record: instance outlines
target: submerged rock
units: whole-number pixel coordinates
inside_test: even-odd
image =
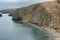
[[[12,14],[7,15],[10,16],[12,16]]]
[[[0,17],[2,17],[2,14],[0,14]]]

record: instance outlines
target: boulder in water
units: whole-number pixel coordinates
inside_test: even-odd
[[[12,16],[12,14],[7,15],[10,16]]]
[[[0,14],[0,17],[2,17],[2,14]]]

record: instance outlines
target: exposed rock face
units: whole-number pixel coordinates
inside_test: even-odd
[[[33,23],[38,25],[39,26],[43,26],[48,28],[52,28],[59,32],[60,32],[60,0],[56,0],[54,1],[48,2],[36,4],[32,5],[28,7],[26,7],[19,9],[16,10],[13,15],[13,19],[20,19],[22,17],[23,20],[21,21],[26,22]]]

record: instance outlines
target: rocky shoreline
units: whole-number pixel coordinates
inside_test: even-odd
[[[28,23],[35,26],[33,27],[35,27],[41,30],[46,33],[45,38],[45,40],[60,40],[60,33],[57,32],[53,29],[47,28],[42,26],[40,27],[34,24]]]

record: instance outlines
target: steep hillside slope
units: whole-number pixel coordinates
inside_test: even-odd
[[[57,1],[53,2],[42,3],[42,7],[43,5],[44,7],[51,15],[52,16],[51,23],[53,27],[54,28],[58,31],[60,32],[60,0],[55,0]]]
[[[16,10],[13,14],[13,18],[11,19],[16,20],[17,20],[22,18],[23,20],[22,21],[24,22],[31,23],[35,24],[39,26],[43,26],[48,28],[52,28],[59,32],[60,32],[60,1],[59,0],[55,0],[55,1],[48,2],[35,4],[31,5],[30,6],[21,8]]]

